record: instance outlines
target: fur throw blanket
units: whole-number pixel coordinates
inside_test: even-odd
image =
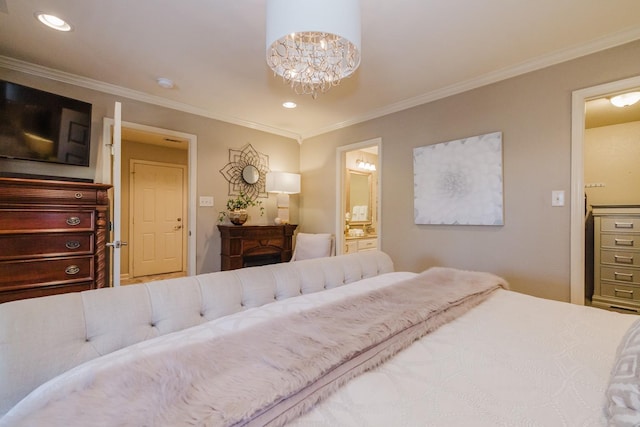
[[[281,316],[232,334],[223,335],[207,341],[136,359],[119,369],[108,368],[92,372],[91,378],[78,378],[72,391],[47,402],[41,409],[26,416],[17,425],[67,426],[72,425],[110,426],[248,426],[282,425],[310,408],[318,401],[355,376],[380,364],[421,337],[480,303],[499,287],[508,288],[504,280],[491,274],[442,268],[433,268],[410,279],[385,288],[350,297],[303,312]]]

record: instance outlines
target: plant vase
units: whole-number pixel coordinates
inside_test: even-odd
[[[246,209],[236,209],[238,210],[229,211],[227,215],[231,223],[235,225],[242,225],[246,222],[248,218],[248,214]]]

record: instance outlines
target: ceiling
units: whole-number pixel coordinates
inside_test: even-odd
[[[110,0],[0,0],[0,66],[254,128],[300,140],[332,130],[377,117],[634,40],[640,39],[640,0],[547,0],[525,1],[500,0],[361,0],[362,20],[362,62],[355,74],[315,100],[308,96],[297,95],[268,69],[265,60],[265,0]],[[42,26],[33,16],[37,10],[57,15],[72,23],[73,32],[60,33]],[[158,77],[171,78],[175,83],[174,89],[164,89],[155,84]],[[280,106],[286,100],[294,100],[299,107],[290,111]]]

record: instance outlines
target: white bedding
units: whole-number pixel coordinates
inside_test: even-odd
[[[375,370],[356,378],[291,425],[298,426],[511,426],[605,426],[605,392],[618,345],[626,330],[639,317],[532,297],[499,289],[491,298],[466,314],[425,337]]]
[[[618,344],[628,327],[637,317],[539,299],[501,290],[467,314],[420,340],[385,364],[355,379],[291,425],[301,426],[355,425],[370,426],[540,425],[545,426],[604,425],[605,391]],[[10,426],[23,414],[37,409],[43,401],[67,392],[72,383],[73,376],[105,366],[125,363],[135,354],[146,353],[239,330],[273,317],[302,310],[412,277],[414,273],[398,272],[374,277],[358,283],[258,307],[182,331],[153,339],[91,361],[41,386],[16,406],[0,421],[0,425]]]

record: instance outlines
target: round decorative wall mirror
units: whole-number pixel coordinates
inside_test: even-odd
[[[258,168],[253,165],[248,165],[243,168],[242,173],[242,177],[245,182],[252,185],[257,183],[258,182],[260,178],[260,174]]]
[[[269,170],[269,159],[267,155],[258,152],[253,148],[251,144],[247,144],[240,149],[229,149],[229,161],[220,172],[229,183],[229,189],[228,193],[230,196],[239,195],[241,192],[253,199],[257,197],[268,197],[265,188],[266,175]]]

